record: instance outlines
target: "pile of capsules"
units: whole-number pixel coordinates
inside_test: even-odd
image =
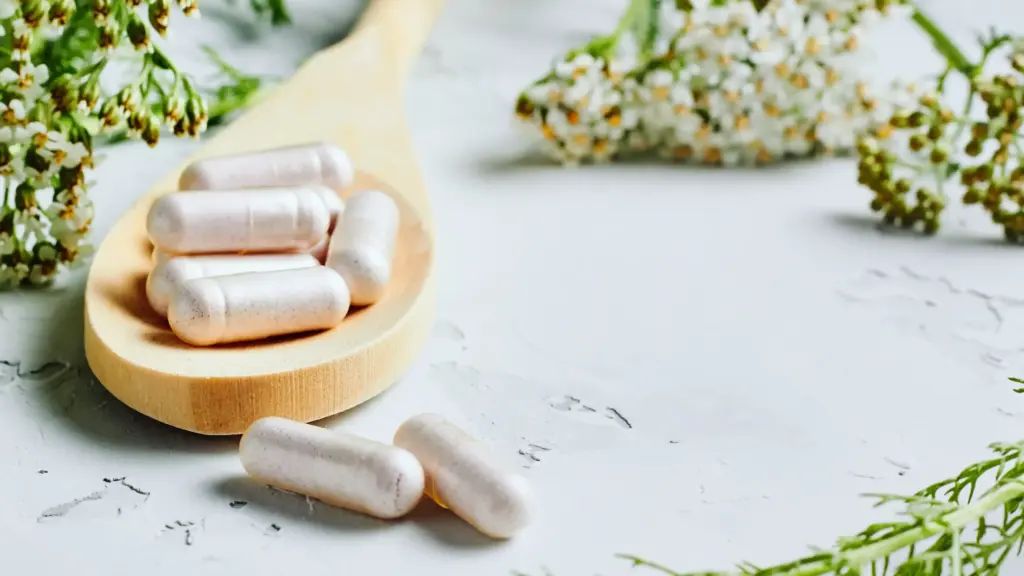
[[[405,421],[394,435],[392,445],[279,417],[263,418],[252,424],[243,436],[240,445],[240,458],[247,475],[263,484],[320,500],[328,504],[385,519],[399,518],[413,510],[424,495],[453,512],[485,535],[498,539],[510,538],[526,528],[532,519],[533,493],[527,481],[496,460],[481,442],[439,415],[421,414]]]
[[[314,143],[250,153],[220,156],[192,162],[179,178],[179,191],[158,197],[147,214],[147,233],[152,243],[154,266],[146,281],[147,298],[155,312],[166,317],[173,332],[182,341],[197,346],[255,340],[275,336],[330,329],[341,323],[352,306],[367,306],[379,301],[388,285],[401,214],[395,200],[382,190],[361,190],[343,201],[339,193],[354,183],[354,169],[345,151],[327,143]]]

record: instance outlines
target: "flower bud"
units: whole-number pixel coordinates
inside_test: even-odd
[[[199,17],[198,2],[195,0],[176,0],[177,4],[184,14],[189,17]]]
[[[15,188],[15,206],[18,211],[25,211],[39,206],[35,195],[36,190],[32,185],[26,182],[23,182]],[[26,164],[29,162],[26,159]]]
[[[112,0],[92,0],[91,9],[93,15],[93,19],[99,23],[106,22],[110,14],[112,7]]]
[[[68,112],[74,110],[77,106],[79,96],[78,87],[71,75],[67,74],[62,74],[54,80],[50,87],[50,97],[56,111],[63,112]]]
[[[117,103],[122,109],[129,113],[135,111],[141,105],[141,94],[137,87],[133,86],[126,86],[116,94]]]
[[[101,95],[101,91],[97,76],[87,81],[81,88],[79,92],[80,101],[90,110],[95,108]]]
[[[25,166],[32,169],[41,174],[49,170],[50,166],[50,162],[46,157],[42,156],[36,148],[29,148],[25,154]]]
[[[166,121],[173,124],[183,117],[185,112],[185,106],[182,98],[176,95],[168,96],[164,101],[162,113]]]
[[[108,20],[99,27],[98,44],[101,50],[108,51],[115,49],[119,42],[121,34],[120,24],[116,20]]]
[[[84,166],[76,166],[78,167],[66,168],[62,167],[58,172],[58,180],[62,189],[67,190],[73,190],[84,186],[85,179]]]
[[[170,15],[170,5],[168,0],[151,0],[148,9],[148,19],[150,23],[160,36],[164,36],[168,30]]]
[[[128,117],[127,124],[129,131],[138,134],[143,133],[149,125],[151,121],[149,115],[143,110],[139,109],[132,112]]]
[[[142,139],[146,142],[149,147],[155,147],[159,141],[161,133],[161,125],[154,121],[150,121],[142,131],[141,135]]]
[[[13,154],[9,143],[0,143],[0,173],[4,169],[8,168],[13,160]]]
[[[115,98],[109,98],[101,105],[99,113],[102,125],[108,127],[116,126],[122,120],[122,108]]]
[[[924,134],[914,134],[909,141],[909,145],[912,150],[916,152],[921,151],[927,144],[927,140]]]
[[[46,2],[42,0],[21,0],[21,15],[27,27],[31,29],[35,29],[39,27],[48,10]]]
[[[65,26],[76,8],[74,0],[52,0],[49,9],[47,17],[50,22],[57,26]]]
[[[127,26],[127,35],[131,43],[136,50],[146,50],[150,44],[149,32],[146,25],[136,13],[131,12]]]
[[[948,158],[949,154],[948,148],[944,144],[940,143],[935,146],[932,151],[930,155],[930,161],[934,164],[941,164],[945,162]]]

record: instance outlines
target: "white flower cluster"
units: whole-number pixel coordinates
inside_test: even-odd
[[[44,37],[60,32],[63,18],[54,19],[43,14],[29,13],[35,19],[26,19],[25,7],[10,0],[0,0],[0,18],[10,24],[12,49],[9,60],[0,70],[0,194],[4,200],[0,207],[0,289],[27,282],[42,285],[54,277],[60,264],[75,265],[92,249],[84,242],[93,218],[93,207],[85,192],[84,172],[94,164],[91,152],[83,143],[69,141],[68,130],[55,115],[42,113],[52,110],[52,96],[45,87],[50,79],[47,66],[33,64],[29,50],[38,33]],[[88,106],[81,102],[79,110],[87,110]]]
[[[749,0],[732,0],[725,3],[694,0],[692,10],[663,9],[660,34],[653,56],[641,62],[616,56],[576,52],[554,66],[553,72],[523,92],[517,104],[517,115],[541,131],[551,152],[562,162],[599,161],[626,153],[655,150],[667,157],[713,164],[768,163],[787,157],[852,149],[857,135],[882,123],[890,116],[858,69],[861,40],[869,26],[883,18],[907,14],[896,3],[879,10],[877,0],[771,0],[759,12]]]

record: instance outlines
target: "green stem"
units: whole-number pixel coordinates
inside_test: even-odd
[[[981,498],[946,515],[941,522],[930,522],[887,539],[849,553],[845,558],[852,566],[865,566],[877,559],[884,558],[912,544],[949,531],[958,531],[977,522],[981,518],[1008,502],[1024,495],[1024,484],[1019,480],[1014,480],[993,490]],[[808,575],[826,574],[828,570],[820,572],[804,572]]]
[[[915,6],[912,20],[929,36],[937,50],[945,57],[951,66],[968,78],[972,78],[978,73],[979,69],[947,35],[919,8]]]

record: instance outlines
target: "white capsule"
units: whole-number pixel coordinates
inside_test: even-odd
[[[153,244],[160,250],[179,253],[254,252],[307,250],[322,239],[329,229],[329,212],[317,193],[304,189],[293,189],[237,191],[208,191],[168,194],[156,199],[148,214],[147,231]]]
[[[173,294],[168,311],[168,321],[173,332],[187,344],[206,346],[221,343],[254,340],[274,336],[334,328],[345,318],[350,306],[348,289],[340,276],[328,268],[318,266],[289,270],[244,273],[193,279],[186,282]]]
[[[321,184],[340,191],[350,186],[354,179],[354,169],[348,155],[338,147],[324,142],[276,148],[257,152],[227,155],[198,160],[186,168],[179,178],[179,190],[246,188]]]
[[[303,186],[281,187],[220,188],[213,188],[198,190],[182,190],[190,192],[207,192],[211,191],[226,192],[239,192],[248,193],[257,190],[263,192],[273,191],[278,192],[296,189],[302,189],[311,191],[317,194],[327,207],[330,216],[329,231],[332,230],[338,218],[344,210],[344,202],[335,190],[322,185],[301,185]]]
[[[147,297],[154,310],[161,315],[166,315],[171,297],[186,281],[196,278],[227,275],[251,272],[286,270],[321,265],[313,255],[305,253],[284,253],[278,254],[227,255],[174,256],[155,266],[148,276],[146,287]]]
[[[277,417],[267,417],[254,422],[243,435],[240,445],[240,457],[243,467],[250,476],[264,484],[317,499],[332,505],[386,519],[397,518],[410,512],[422,498],[425,481],[423,469],[414,456],[404,449],[355,436]]]
[[[353,305],[363,306],[375,303],[381,298],[390,280],[392,261],[400,218],[398,206],[392,198],[383,192],[372,190],[365,190],[352,195],[348,200],[340,222],[332,236],[327,258],[325,265],[337,271],[344,278],[350,289]]]
[[[448,508],[482,532],[494,538],[510,538],[527,526],[532,516],[533,492],[526,479],[500,464],[483,444],[439,415],[424,414],[409,419],[401,425],[394,437],[394,444],[411,452],[419,460],[427,475],[426,494],[443,506]]]

